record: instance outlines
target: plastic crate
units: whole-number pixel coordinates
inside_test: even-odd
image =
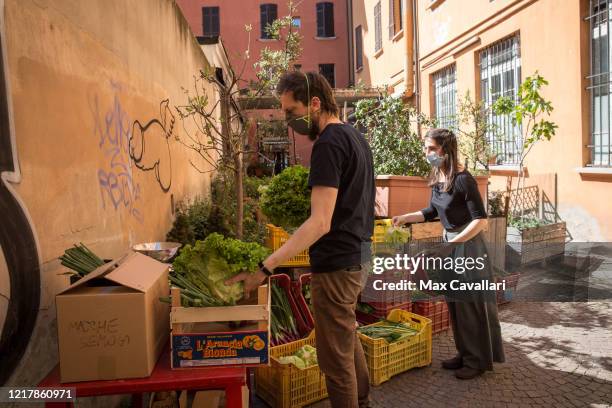
[[[281,247],[290,237],[290,235],[283,228],[275,226],[272,224],[267,224],[266,226],[268,233],[265,243],[267,247],[275,251]],[[284,263],[279,266],[284,267],[301,267],[310,265],[309,258],[309,250],[304,250]]]
[[[314,330],[314,319],[313,314],[309,306],[308,302],[305,298],[303,294],[303,286],[311,283],[312,274],[308,273],[299,276],[298,280],[292,283],[292,287],[295,300],[302,317],[306,325],[310,330]]]
[[[516,273],[496,278],[496,282],[501,282],[504,278],[506,282],[506,290],[498,290],[496,294],[497,304],[503,304],[511,302],[514,298],[518,288],[520,273]]]
[[[303,338],[309,335],[312,329],[304,320],[299,306],[294,297],[291,285],[291,281],[289,276],[285,274],[275,274],[270,277],[271,280],[284,291],[287,296],[296,323],[296,327],[301,338]],[[274,346],[276,346],[280,344],[272,344]],[[272,343],[272,337],[270,342]]]
[[[359,333],[365,354],[368,367],[371,385],[379,385],[388,380],[393,376],[413,368],[431,365],[432,357],[432,344],[431,321],[425,317],[402,310],[393,310],[386,319],[395,322],[402,322],[419,331],[419,333],[399,341],[390,343],[383,339],[373,339]],[[382,323],[375,323],[372,325],[379,325]]]
[[[323,399],[327,397],[325,378],[318,365],[304,369],[300,369],[291,364],[280,364],[277,358],[295,354],[301,347],[307,344],[316,346],[315,334],[314,332],[306,339],[270,348],[270,354],[271,366],[258,368],[255,372],[256,390],[257,395],[273,408],[285,408],[302,407]]]
[[[381,281],[387,283],[398,284],[404,281],[410,280],[410,271],[402,269],[399,270],[387,270],[380,274],[370,274],[367,279],[367,282],[360,296],[361,302],[367,303],[377,309],[386,310],[383,317],[387,317],[387,313],[394,305],[401,305],[410,302],[410,290],[375,290],[375,281]]]
[[[374,308],[373,313],[367,313],[360,310],[356,310],[356,319],[360,324],[365,325],[372,324],[377,322],[386,318],[392,310],[397,309],[412,312],[412,304],[409,302],[407,302],[403,304],[397,304],[390,306],[382,308]]]
[[[412,311],[417,314],[426,317],[432,321],[432,334],[436,334],[447,330],[450,326],[450,317],[447,304],[443,296],[438,296],[427,299],[413,302],[412,307]]]
[[[379,243],[384,242],[384,239],[387,228],[392,226],[392,219],[378,219],[380,220],[375,220],[374,231],[372,239],[372,243]]]

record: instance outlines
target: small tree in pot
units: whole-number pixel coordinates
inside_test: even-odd
[[[547,81],[536,71],[534,75],[526,78],[519,88],[517,101],[507,97],[498,98],[493,107],[495,113],[509,115],[513,123],[521,128],[521,136],[519,152],[519,170],[515,201],[521,199],[520,195],[525,187],[525,176],[524,167],[525,159],[537,142],[544,140],[550,140],[555,134],[558,126],[553,122],[547,119],[553,111],[552,103],[539,94],[543,86],[548,85]],[[509,224],[519,230],[519,234],[509,234],[508,239],[511,245],[518,249],[521,256],[521,263],[527,263],[544,259],[564,252],[564,246],[566,230],[564,222],[543,226],[541,220],[525,217],[524,206],[520,205],[520,214],[513,214]],[[517,235],[518,240],[510,236]],[[546,236],[546,240],[542,240],[542,236]]]
[[[457,132],[460,153],[466,160],[466,166],[471,173],[475,175],[489,170],[489,165],[496,164],[497,156],[492,147],[489,139],[491,135],[497,136],[498,129],[496,125],[492,123],[488,120],[491,109],[486,107],[482,101],[477,101],[472,99],[469,90],[458,104],[458,112],[456,116],[456,128],[452,130]]]
[[[423,154],[423,142],[414,129],[417,124],[433,125],[433,121],[428,120],[425,116],[417,112],[414,108],[406,105],[401,99],[386,95],[378,99],[364,99],[357,102],[355,110],[357,121],[356,125],[366,129],[366,134],[373,152],[374,172],[378,175],[426,176],[431,169]]]
[[[270,93],[275,88],[282,73],[288,71],[301,52],[300,43],[302,38],[294,27],[294,16],[297,11],[296,5],[289,0],[289,14],[276,20],[265,28],[271,38],[279,40],[279,49],[263,48],[259,58],[253,65],[256,70],[257,81],[249,81],[244,78],[245,68],[250,58],[250,49],[246,50],[242,66],[237,70],[229,63],[229,71],[221,75],[212,66],[202,70],[196,78],[193,92],[184,89],[187,100],[185,104],[176,107],[182,122],[188,122],[195,130],[177,138],[178,142],[195,153],[194,156],[202,165],[190,161],[194,168],[201,172],[216,172],[232,182],[236,203],[235,236],[242,240],[244,232],[244,211],[245,207],[244,182],[246,171],[245,155],[255,152],[249,144],[249,123],[246,111],[237,101],[238,96],[246,94],[248,100],[246,104],[252,109],[257,109],[259,98]],[[210,84],[218,96],[216,102],[210,95]],[[249,48],[252,26],[248,24],[245,28],[249,35]]]
[[[509,116],[514,124],[520,127],[522,140],[519,145],[519,171],[517,185],[517,192],[518,194],[525,185],[525,178],[524,167],[525,159],[537,142],[544,140],[550,140],[555,133],[558,126],[553,122],[546,119],[553,111],[552,103],[544,98],[540,93],[541,88],[549,83],[536,71],[534,75],[526,78],[524,82],[520,85],[518,92],[518,102],[508,97],[501,97],[493,104],[493,109],[496,114]],[[520,218],[523,218],[523,210],[521,206],[521,211]]]

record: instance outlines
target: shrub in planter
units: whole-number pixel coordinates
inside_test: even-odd
[[[425,158],[423,151],[423,142],[415,130],[417,124],[433,125],[433,122],[429,121],[412,107],[404,103],[401,99],[390,96],[385,96],[377,100],[367,99],[357,101],[355,115],[357,119],[357,125],[365,129],[366,136],[372,149],[375,175],[427,176],[431,168]]]
[[[566,227],[565,222],[552,222],[532,217],[510,218],[508,225],[507,239],[509,244],[519,256],[520,264],[527,264],[533,262],[541,261],[553,256],[563,254],[565,249]]]
[[[308,187],[308,182],[309,170],[302,166],[296,165],[285,169],[284,171],[272,178],[268,185],[260,189],[261,193],[261,209],[265,216],[275,225],[283,228],[289,231],[298,227],[310,216],[310,191]]]
[[[198,240],[203,240],[210,234],[216,232],[228,237],[236,238],[234,223],[237,210],[235,196],[235,191],[232,178],[218,175],[211,184],[211,199],[207,200],[197,197],[192,201],[182,202],[178,204],[175,218],[172,228],[168,233],[165,239],[184,244],[193,244]],[[243,240],[249,242],[255,242],[263,244],[266,233],[264,224],[258,220],[259,202],[259,195],[258,188],[266,183],[269,179],[253,177],[244,177],[244,220],[243,225],[244,231]]]

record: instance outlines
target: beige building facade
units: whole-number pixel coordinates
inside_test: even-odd
[[[394,96],[412,97],[414,89],[413,51],[414,41],[414,10],[412,0],[364,0],[362,1],[350,1],[350,9],[352,13],[352,34],[354,74],[356,84],[361,83],[366,86],[387,88]]]
[[[413,60],[416,74],[413,84],[415,96],[411,101],[424,113],[439,120],[442,126],[457,126],[454,118],[460,101],[468,91],[472,98],[490,106],[500,95],[515,96],[521,81],[537,72],[550,83],[542,91],[544,97],[552,102],[554,110],[550,119],[559,126],[551,141],[538,142],[526,158],[527,186],[537,186],[539,198],[549,202],[548,210],[555,211],[567,224],[569,234],[574,241],[603,241],[612,239],[612,219],[607,208],[612,199],[612,157],[610,149],[610,65],[611,45],[608,35],[611,3],[604,0],[465,0],[405,0],[403,9],[410,9],[415,3]],[[489,190],[505,189],[508,176],[517,176],[521,138],[520,131],[507,119],[492,116],[489,120],[501,127],[503,136],[493,140],[493,147],[498,156],[496,165],[492,167]],[[363,71],[372,85],[387,83],[391,67],[404,57],[405,53],[386,46],[383,35],[383,54],[377,57],[366,54]],[[381,21],[387,21],[390,1],[366,2],[366,22],[370,8],[382,6]],[[371,48],[373,34],[368,31],[364,39],[364,49]],[[362,17],[356,14],[354,27]]]

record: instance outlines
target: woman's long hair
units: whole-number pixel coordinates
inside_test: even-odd
[[[445,156],[445,160],[443,164],[440,168],[436,167],[432,167],[432,170],[429,176],[429,187],[437,184],[439,176],[441,172],[446,176],[446,180],[443,184],[442,191],[449,191],[459,170],[458,167],[458,154],[457,139],[455,135],[451,130],[442,128],[430,129],[426,134],[425,139],[429,138],[442,148],[442,152]]]

